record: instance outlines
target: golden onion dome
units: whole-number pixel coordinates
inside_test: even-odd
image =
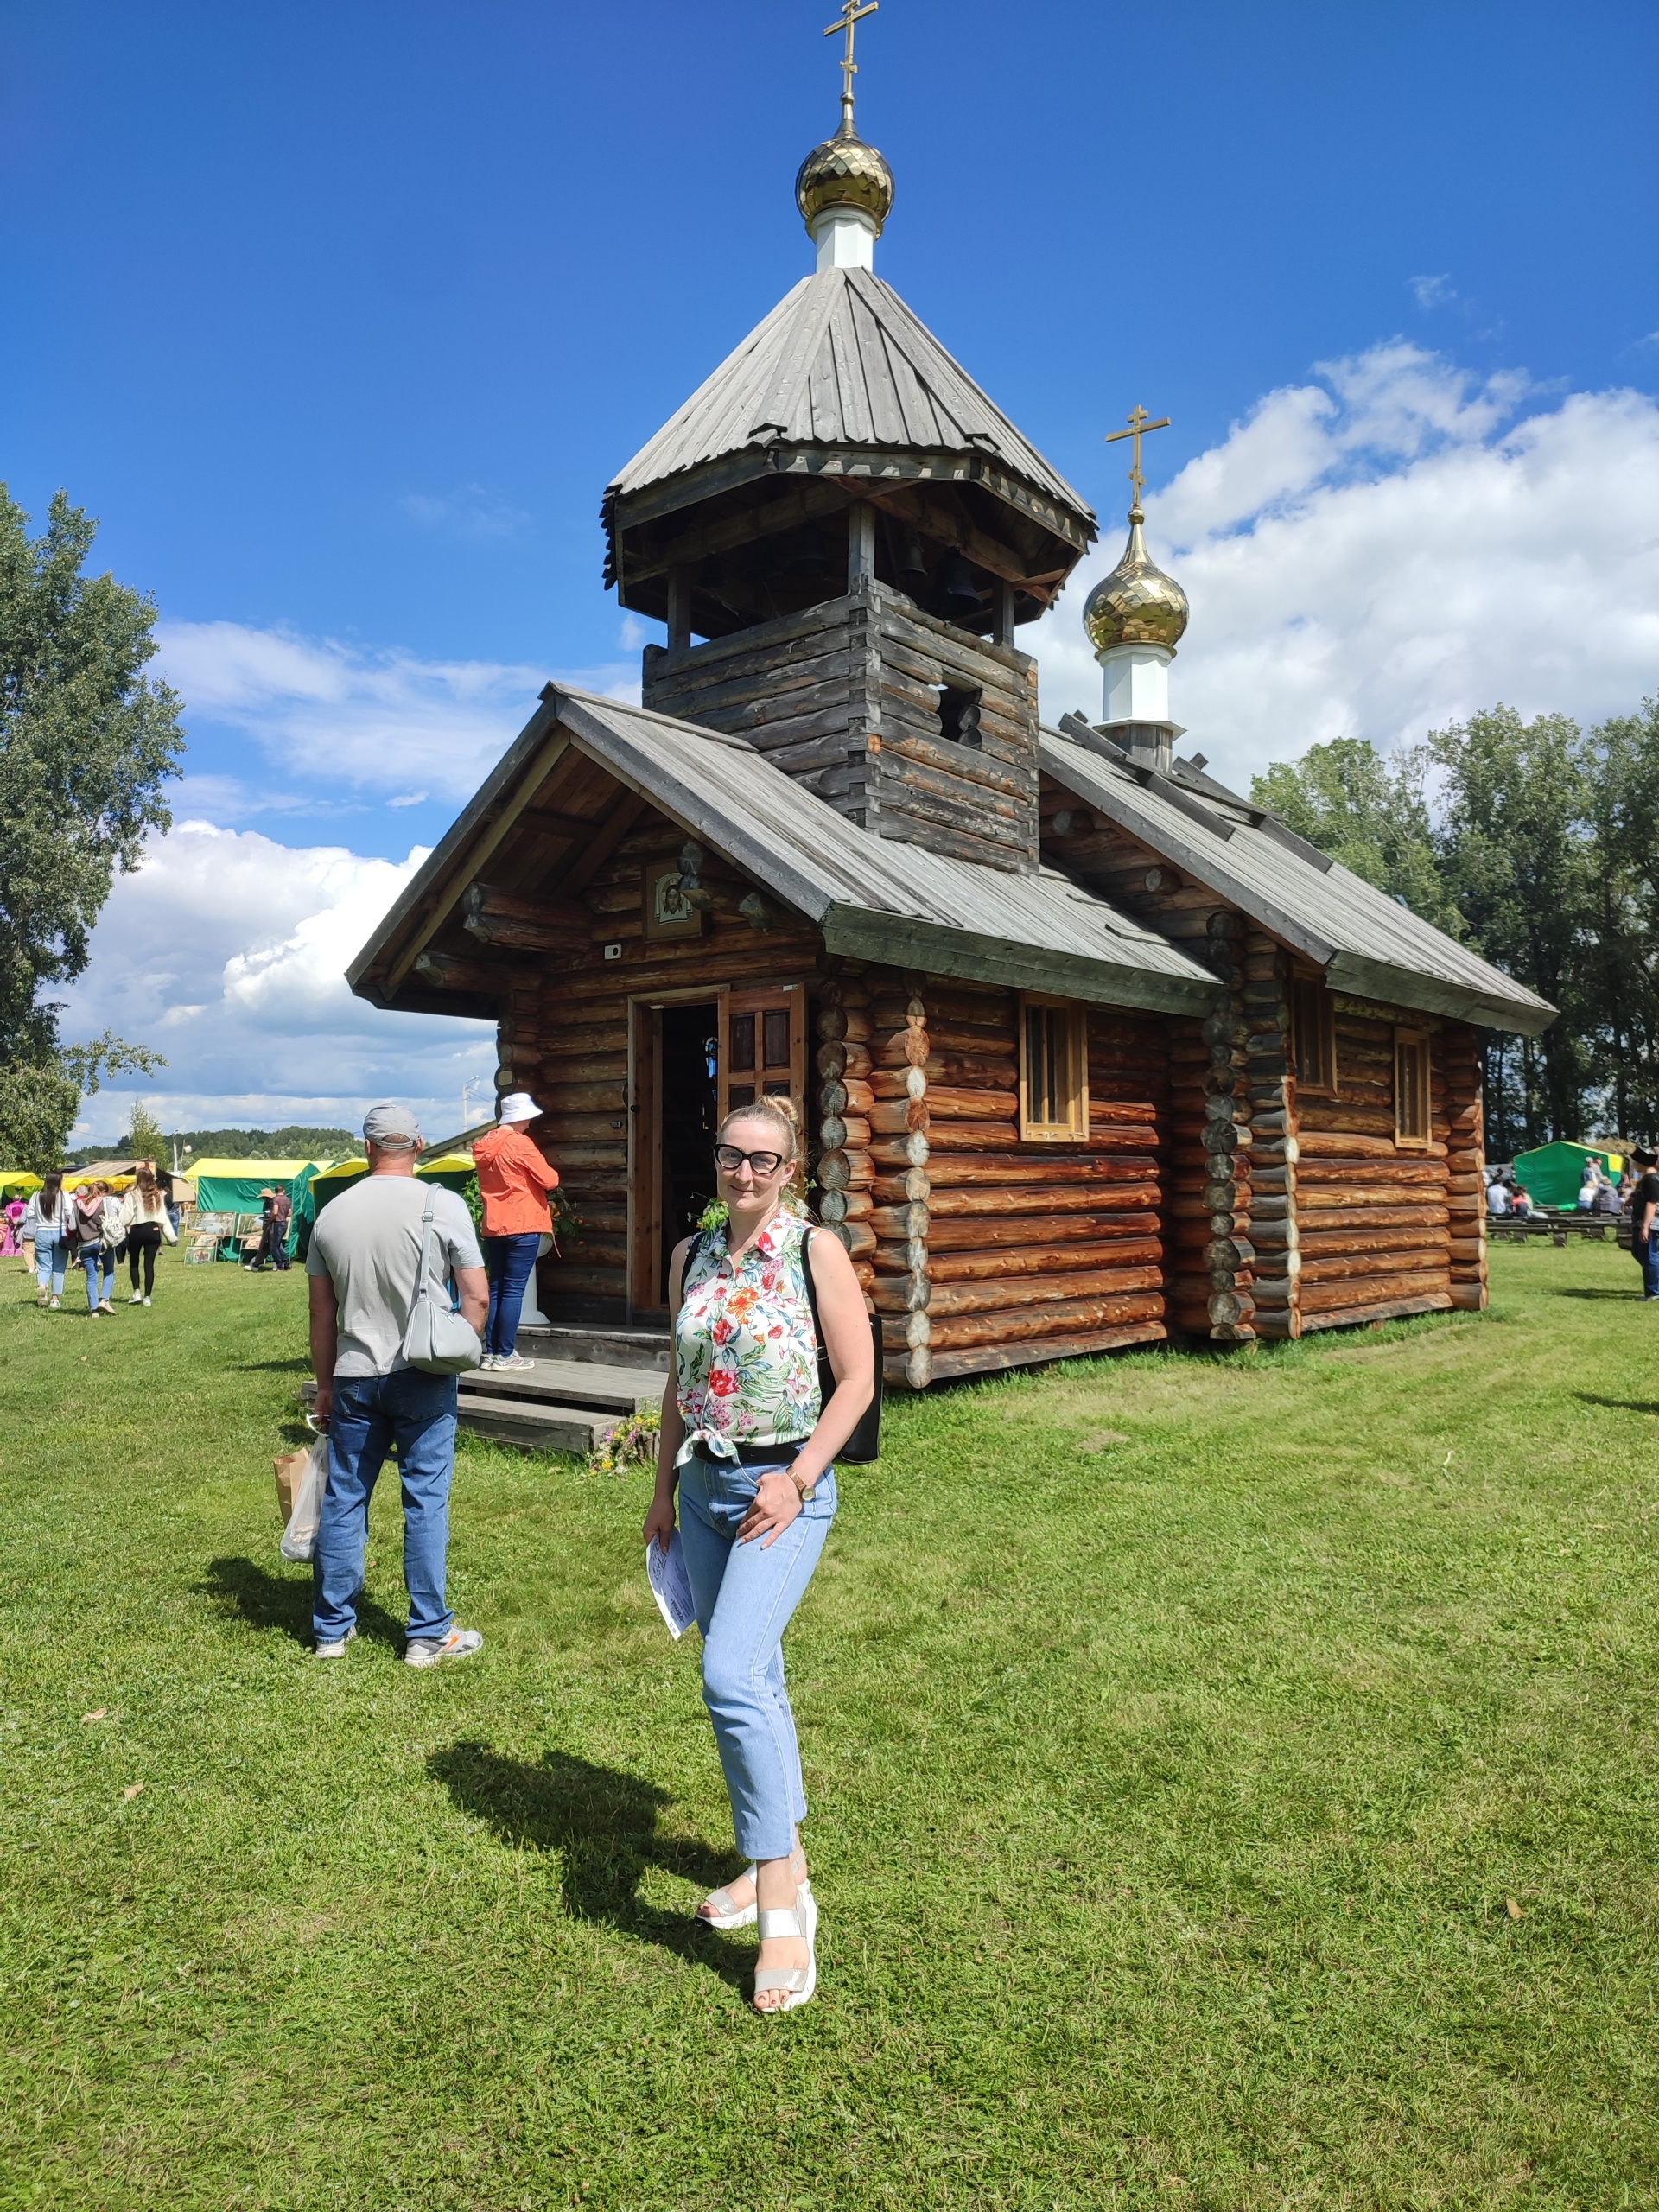
[[[891,170],[880,152],[865,143],[845,123],[838,134],[813,149],[801,165],[796,181],[796,197],[810,234],[818,216],[831,207],[845,206],[861,209],[874,219],[879,236],[894,200],[894,184]]]
[[[1094,588],[1084,608],[1084,627],[1097,652],[1123,644],[1164,646],[1173,652],[1185,632],[1189,618],[1189,602],[1181,587],[1153,563],[1145,548],[1142,530],[1145,516],[1138,505],[1131,510],[1129,542],[1117,566]]]

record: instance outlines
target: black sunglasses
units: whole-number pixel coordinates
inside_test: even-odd
[[[747,1160],[754,1173],[764,1178],[774,1173],[784,1163],[784,1155],[775,1151],[765,1150],[747,1153],[731,1145],[715,1146],[714,1156],[717,1165],[725,1173],[733,1173]]]

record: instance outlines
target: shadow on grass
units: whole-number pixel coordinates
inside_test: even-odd
[[[1632,1411],[1646,1414],[1659,1414],[1659,1402],[1620,1399],[1580,1391],[1573,1394],[1580,1402],[1607,1409]]]
[[[665,1790],[638,1777],[596,1766],[565,1753],[548,1752],[537,1764],[507,1757],[477,1741],[461,1741],[429,1757],[428,1770],[467,1815],[484,1820],[505,1844],[561,1854],[564,1903],[574,1918],[606,1924],[658,1945],[690,1961],[709,1967],[733,1987],[742,1986],[753,1971],[753,1953],[737,1947],[689,1915],[660,1910],[640,1902],[636,1893],[644,1872],[653,1866],[710,1889],[741,1871],[733,1855],[718,1853],[704,1844],[658,1834],[658,1814],[671,1801]]]
[[[248,1374],[271,1372],[296,1372],[309,1376],[312,1371],[312,1363],[308,1353],[288,1357],[245,1363],[229,1371]]]
[[[1585,1300],[1609,1300],[1625,1303],[1643,1302],[1642,1295],[1638,1291],[1613,1289],[1581,1286],[1561,1286],[1552,1288],[1547,1294]]]
[[[204,1595],[239,1615],[253,1628],[282,1631],[309,1649],[312,1643],[313,1587],[312,1579],[275,1575],[245,1557],[221,1557],[210,1562],[207,1580],[192,1586],[193,1594]],[[406,1630],[381,1608],[359,1595],[357,1606],[359,1634],[368,1640],[385,1643],[402,1652]]]

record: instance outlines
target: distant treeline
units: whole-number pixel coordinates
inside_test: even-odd
[[[164,1164],[170,1164],[176,1141],[181,1167],[188,1165],[190,1159],[220,1158],[332,1161],[345,1157],[365,1156],[360,1133],[337,1128],[291,1126],[275,1130],[226,1128],[179,1131],[163,1134]],[[86,1146],[66,1155],[67,1165],[81,1167],[100,1159],[127,1156],[126,1139],[118,1143]]]
[[[1585,732],[1567,716],[1544,715],[1529,722],[1501,705],[1384,759],[1368,741],[1343,740],[1313,747],[1296,763],[1275,763],[1253,783],[1253,797],[1333,857],[1466,944],[1561,1009],[1556,1022],[1537,1040],[1484,1031],[1487,1156],[1498,1160],[1552,1138],[1580,1139],[1592,1129],[1640,1139],[1659,1131],[1659,700]]]

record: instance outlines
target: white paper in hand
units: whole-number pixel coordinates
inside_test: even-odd
[[[696,1619],[696,1610],[686,1569],[680,1531],[675,1529],[665,1554],[653,1538],[647,1545],[646,1560],[649,1584],[671,1637],[677,1641]]]

